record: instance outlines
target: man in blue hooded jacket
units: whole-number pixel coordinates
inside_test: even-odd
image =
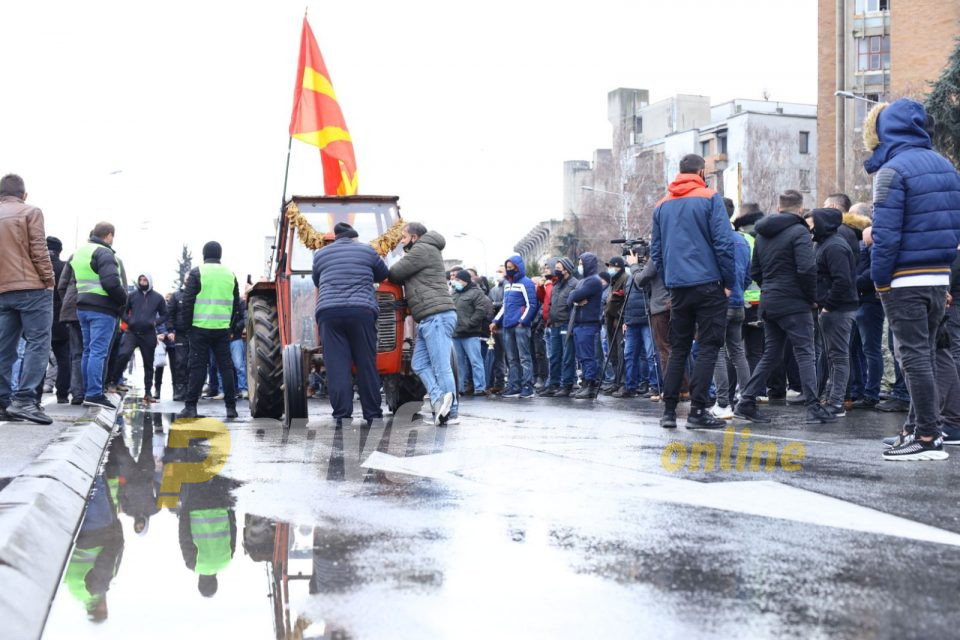
[[[503,330],[504,346],[508,369],[508,385],[503,394],[505,398],[530,398],[534,396],[533,379],[533,361],[531,351],[531,326],[537,314],[538,304],[535,285],[526,275],[524,259],[519,255],[513,255],[505,263],[505,280],[503,305],[491,324],[491,331]]]
[[[883,454],[884,460],[942,460],[948,457],[942,446],[938,395],[934,377],[937,329],[945,313],[951,265],[957,257],[957,247],[960,242],[960,176],[950,162],[932,149],[928,117],[922,105],[912,100],[901,99],[889,104],[876,105],[864,122],[864,142],[873,155],[864,163],[867,173],[874,174],[871,275],[894,336],[895,346],[911,397],[910,412],[899,439]]]
[[[578,399],[589,399],[596,396],[599,376],[596,357],[595,343],[600,330],[604,285],[598,274],[598,259],[593,253],[587,252],[581,255],[578,267],[578,274],[581,279],[574,291],[570,294],[569,301],[573,308],[573,337],[576,357],[581,363],[583,382],[581,388],[574,397]]]

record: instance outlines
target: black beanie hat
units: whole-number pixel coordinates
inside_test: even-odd
[[[46,239],[46,245],[48,250],[56,253],[60,253],[63,248],[62,241],[57,238],[49,235]]]
[[[203,260],[212,259],[220,260],[222,256],[222,247],[217,241],[210,241],[204,245],[202,252]]]
[[[742,227],[756,224],[764,215],[762,212],[752,212],[740,216],[736,218],[734,218],[733,223],[735,229],[738,230]]]
[[[344,237],[349,238],[358,238],[358,234],[352,226],[347,223],[341,222],[334,225],[334,234],[337,239]]]
[[[468,270],[460,269],[455,274],[455,278],[460,280],[468,284],[472,283],[473,279],[472,280],[472,275]]]

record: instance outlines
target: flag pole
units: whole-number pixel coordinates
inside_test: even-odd
[[[283,187],[283,194],[281,202],[281,212],[282,212],[286,199],[288,183],[289,169],[291,156],[292,140],[292,135],[288,139],[288,146]]]

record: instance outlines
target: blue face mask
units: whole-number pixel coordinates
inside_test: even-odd
[[[615,275],[619,272],[618,271],[615,267],[611,267],[607,269],[607,273],[612,277],[617,276]]]
[[[455,281],[453,284],[454,289],[459,292],[463,290],[465,288],[464,287],[463,283],[459,281]]]

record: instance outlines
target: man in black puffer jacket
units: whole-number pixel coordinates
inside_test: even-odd
[[[377,343],[376,323],[379,312],[373,285],[387,279],[389,272],[385,263],[372,247],[356,241],[358,234],[348,223],[337,223],[334,228],[335,242],[315,252],[313,264],[313,281],[318,290],[316,306],[316,317],[323,347],[330,401],[338,426],[353,413],[353,386],[351,366],[356,365],[360,400],[364,417],[368,424],[382,416],[379,376],[376,363]]]
[[[547,334],[550,346],[549,369],[549,386],[541,395],[547,397],[570,397],[576,380],[576,363],[573,341],[567,339],[571,312],[570,297],[580,280],[574,275],[575,267],[569,258],[564,257],[556,261],[553,273],[555,280],[552,290],[548,315],[549,323]]]
[[[838,209],[815,209],[812,213],[814,221],[814,237],[817,242],[816,258],[817,264],[817,302],[820,309],[819,325],[825,342],[827,360],[826,377],[830,382],[826,410],[837,417],[845,415],[843,404],[850,372],[850,338],[856,314],[858,298],[855,282],[856,258],[847,241],[838,231],[842,224],[843,215]]]
[[[789,190],[780,195],[780,213],[763,217],[756,225],[757,236],[751,270],[751,278],[761,286],[760,313],[764,321],[765,341],[763,356],[742,391],[742,398],[735,411],[736,417],[759,423],[770,423],[769,419],[758,412],[755,399],[766,390],[767,378],[780,360],[785,340],[790,338],[798,365],[807,412],[806,423],[834,422],[836,418],[819,404],[815,363],[813,310],[816,301],[817,269],[811,236],[803,217],[803,196],[795,190]]]
[[[152,396],[154,369],[153,365],[158,336],[163,340],[166,334],[167,306],[164,297],[152,289],[152,279],[149,274],[143,273],[138,276],[136,289],[129,294],[127,305],[122,318],[127,322],[128,329],[123,335],[116,370],[118,378],[126,368],[135,350],[139,348],[144,366],[144,403],[150,404],[154,400]],[[117,378],[111,383],[119,383]]]

